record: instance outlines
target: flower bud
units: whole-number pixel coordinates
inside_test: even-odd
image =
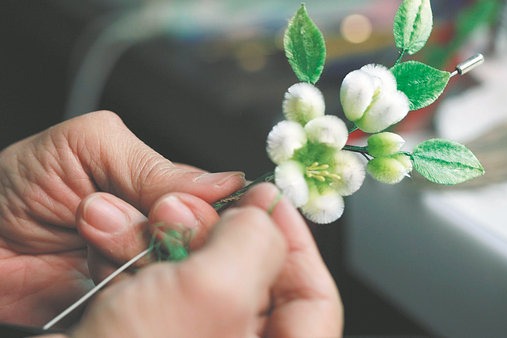
[[[323,95],[319,89],[311,84],[302,82],[291,86],[285,94],[283,105],[283,112],[286,118],[289,120],[297,122],[304,126],[309,121],[313,119],[324,115],[325,111],[325,104]]]
[[[309,141],[316,143],[322,143],[338,149],[342,149],[348,138],[348,131],[344,122],[336,116],[330,115],[326,115],[311,120],[305,125],[304,129]]]
[[[304,169],[297,161],[287,161],[275,167],[275,183],[282,192],[295,207],[300,207],[306,203],[307,203],[309,196],[309,189],[304,176]]]
[[[402,92],[397,90],[396,80],[390,70],[380,65],[366,65],[360,69],[349,73],[344,79],[340,91],[340,97],[345,116],[351,121],[355,123],[358,128],[369,133],[375,133],[381,131],[394,124],[402,120],[407,114],[409,110],[409,101],[406,95]]]
[[[307,140],[306,134],[302,126],[296,122],[283,120],[274,126],[268,135],[267,142],[267,153],[271,160],[276,164],[278,164],[291,158],[296,150],[302,147],[306,144]]]
[[[407,155],[402,153],[399,153],[389,156],[397,160],[402,164],[405,169],[406,173],[405,176],[409,176],[407,175],[412,171],[413,167],[413,164],[410,158],[411,157]]]
[[[367,166],[367,170],[370,175],[377,180],[383,183],[390,184],[394,184],[398,183],[408,174],[409,170],[407,170],[406,163],[400,161],[395,157],[390,156],[388,157],[378,157],[373,159],[368,162]]]
[[[384,132],[375,134],[368,137],[367,144],[367,149],[369,154],[374,157],[386,156],[389,155],[394,154],[400,151],[405,142],[405,140],[399,135],[394,133],[388,132]]]
[[[369,133],[375,133],[384,130],[392,125],[401,121],[407,114],[409,110],[409,101],[405,94],[400,91],[394,91],[390,92],[383,92],[379,95],[377,97],[360,120],[355,121],[356,126],[363,131]]]
[[[343,197],[339,195],[336,191],[330,190],[319,194],[319,193],[313,191],[310,193],[310,197],[307,203],[301,207],[301,211],[306,218],[314,223],[323,224],[328,224],[340,218],[344,210],[344,202]]]
[[[382,91],[397,91],[397,86],[396,79],[392,72],[389,69],[382,65],[376,64],[369,64],[362,67],[361,70],[368,74],[376,83],[376,87],[382,87]]]
[[[363,117],[365,111],[371,104],[375,94],[376,88],[374,79],[365,72],[361,70],[356,70],[349,73],[343,80],[340,91],[340,98],[343,110],[346,118],[353,122],[358,120]]]

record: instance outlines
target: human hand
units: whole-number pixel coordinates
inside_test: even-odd
[[[87,252],[90,257],[90,270],[97,279],[102,279],[109,269],[125,260],[125,250],[138,250],[134,246],[146,245],[146,213],[159,197],[169,192],[183,192],[194,195],[209,203],[226,196],[243,186],[244,180],[241,173],[226,173],[208,174],[199,170],[173,164],[148,147],[132,134],[115,114],[107,112],[95,112],[62,123],[0,151],[0,269],[2,276],[0,287],[0,321],[32,325],[41,325],[53,317],[92,287],[87,261]],[[109,216],[109,228],[94,233],[83,225],[83,236],[76,229],[75,214],[80,203],[87,196],[90,203],[89,214],[92,218],[102,212]],[[103,196],[103,201],[135,208],[139,211],[128,222],[105,203],[96,203]],[[116,243],[107,242],[107,233],[115,232]],[[116,222],[125,223],[126,228],[113,230]],[[202,217],[217,217],[213,210],[206,209],[210,214]],[[83,237],[87,238],[89,249]]]
[[[208,241],[196,243],[196,249],[187,260],[177,263],[156,263],[142,269],[136,275],[128,277],[104,290],[90,306],[79,324],[69,335],[73,337],[141,337],[258,337],[341,337],[343,321],[342,305],[335,285],[319,254],[310,232],[302,218],[285,198],[281,198],[272,210],[271,215],[266,212],[279,197],[278,189],[268,184],[261,184],[251,189],[236,208],[226,211],[215,226],[195,228],[199,238],[210,236]],[[161,199],[150,213],[150,220],[163,221],[168,227],[181,226],[185,220],[171,212],[172,194]],[[180,194],[178,198],[186,199],[186,203],[198,201],[195,197]]]

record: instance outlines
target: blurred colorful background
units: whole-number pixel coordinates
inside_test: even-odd
[[[163,0],[2,0],[0,8],[0,148],[73,116],[100,109],[113,110],[145,142],[173,161],[188,163],[211,171],[242,170],[253,179],[274,167],[265,154],[265,138],[272,126],[281,118],[281,100],[286,89],[296,81],[282,51],[282,35],[288,20],[298,8],[299,3],[286,0]],[[505,0],[433,0],[434,30],[427,48],[413,57],[441,69],[452,71],[457,63],[478,52],[486,55],[486,65],[469,75],[454,78],[439,102],[421,111],[414,112],[396,129],[406,137],[409,145],[423,136],[447,136],[470,142],[489,173],[475,185],[444,193],[413,178],[396,187],[381,187],[368,180],[359,196],[346,201],[351,207],[337,224],[312,228],[322,253],[339,286],[346,309],[345,335],[428,335],[459,336],[463,333],[479,333],[489,327],[489,337],[507,331],[507,324],[497,316],[507,307],[507,239],[495,233],[507,227],[505,181],[506,120],[505,87],[507,39],[507,10]],[[328,57],[324,73],[318,85],[326,97],[327,113],[341,115],[338,96],[341,80],[350,71],[372,62],[392,66],[397,56],[392,37],[392,21],[400,0],[317,0],[306,2],[308,12],[323,32],[327,43]],[[361,134],[353,134],[352,141],[361,143]]]

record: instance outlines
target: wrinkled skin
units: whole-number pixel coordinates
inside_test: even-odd
[[[299,213],[285,198],[281,198],[277,189],[271,184],[262,184],[251,189],[235,208],[227,210],[215,224],[209,223],[194,229],[197,238],[205,235],[206,240],[195,246],[189,258],[182,262],[153,264],[140,270],[137,274],[107,288],[90,306],[78,326],[68,334],[73,337],[208,337],[215,338],[258,337],[340,337],[342,329],[343,317],[341,304],[336,287],[320,256],[309,230]],[[191,217],[182,217],[171,210],[172,195],[161,198],[150,212],[150,221],[163,221],[166,225],[182,224],[182,220],[195,224]],[[206,210],[194,196],[178,194],[178,198],[197,209]]]
[[[94,278],[101,279],[115,266],[141,250],[145,244],[145,218],[140,214],[134,226],[117,236],[116,248],[121,250],[111,250],[112,244],[107,242],[107,236],[96,239],[88,245],[76,228],[75,214],[79,204],[86,196],[100,191],[112,194],[145,213],[159,197],[169,192],[178,191],[189,193],[209,202],[222,198],[245,184],[241,173],[228,173],[209,175],[190,167],[176,165],[165,159],[144,144],[132,134],[115,114],[108,112],[95,112],[65,122],[15,144],[0,152],[0,269],[2,276],[0,287],[0,321],[33,325],[41,325],[65,308],[92,286],[87,261],[87,254],[91,257],[91,270],[98,271]]]
[[[113,112],[95,112],[63,123],[3,150],[0,155],[0,269],[3,273],[0,289],[0,321],[41,326],[78,298],[92,286],[91,280],[100,281],[121,264],[145,249],[152,234],[163,229],[152,224],[162,224],[176,230],[191,229],[191,256],[181,263],[148,264],[149,257],[137,264],[138,272],[121,276],[88,305],[84,316],[65,335],[80,337],[136,336],[281,337],[317,336],[334,337],[342,335],[343,310],[337,289],[301,216],[273,185],[263,184],[252,189],[235,208],[219,216],[209,204],[244,186],[243,174],[236,172],[210,174],[192,167],[174,164],[163,158],[136,138]],[[68,320],[62,327],[68,326],[74,321]]]

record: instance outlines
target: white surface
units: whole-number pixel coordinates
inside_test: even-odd
[[[438,133],[440,137],[447,138],[460,142],[466,142],[475,138],[498,124],[507,120],[506,97],[507,92],[505,85],[505,80],[507,77],[507,54],[495,57],[487,55],[485,63],[470,73],[481,82],[480,86],[453,98],[446,99],[441,105],[435,119]]]
[[[364,187],[355,195],[347,201],[347,214],[350,226],[347,230],[347,261],[353,272],[399,306],[433,333],[447,337],[501,337],[507,335],[507,322],[504,317],[507,312],[507,240],[502,225],[507,227],[507,214],[504,197],[500,200],[489,200],[494,196],[502,197],[502,193],[487,189],[454,195],[449,192],[419,192],[409,181],[397,186],[385,186],[367,179]],[[493,209],[493,214],[483,217]]]
[[[499,250],[507,252],[507,183],[483,187],[471,190],[429,192],[422,195],[423,206],[438,216],[449,225],[454,225],[463,230],[467,230],[479,240],[484,241],[486,245],[494,246],[500,244]]]

